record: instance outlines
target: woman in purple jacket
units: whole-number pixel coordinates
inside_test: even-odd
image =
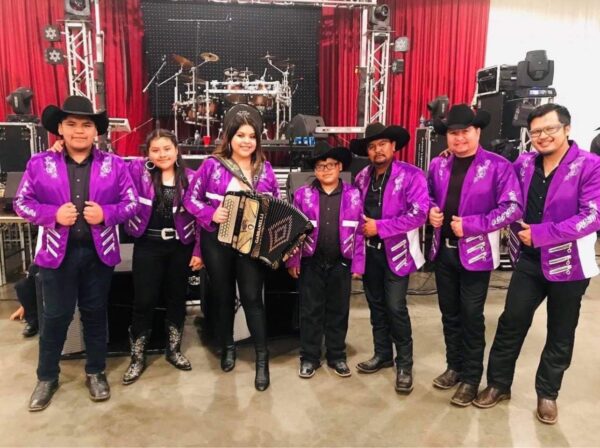
[[[270,383],[266,334],[266,322],[262,299],[262,292],[265,272],[263,266],[256,260],[241,255],[232,248],[225,247],[217,241],[217,225],[227,221],[229,211],[221,205],[227,191],[249,190],[279,196],[277,181],[270,164],[266,160],[260,144],[262,126],[260,116],[254,109],[240,107],[238,111],[225,118],[225,133],[222,143],[202,165],[192,180],[183,204],[197,219],[202,228],[201,248],[211,282],[211,290],[216,295],[219,306],[219,330],[222,347],[221,358],[221,369],[229,373],[235,366],[236,355],[233,337],[234,307],[236,295],[236,281],[249,330],[254,340],[256,355],[256,365],[255,388],[260,391],[267,389]]]
[[[185,315],[185,296],[189,268],[200,270],[202,264],[194,217],[184,209],[182,199],[193,173],[185,168],[181,155],[178,151],[176,137],[170,132],[163,129],[156,129],[148,136],[146,144],[146,158],[130,162],[129,170],[139,196],[139,205],[137,214],[125,223],[126,232],[135,237],[132,266],[134,286],[133,319],[129,332],[131,348],[131,360],[122,380],[123,384],[131,384],[139,378],[146,367],[145,349],[150,337],[154,311],[161,294],[165,294],[166,310],[165,326],[168,339],[165,353],[167,361],[180,370],[191,370],[191,363],[180,351]]]

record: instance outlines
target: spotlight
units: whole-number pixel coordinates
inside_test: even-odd
[[[382,4],[370,9],[370,15],[369,22],[373,25],[374,29],[379,30],[389,30],[390,14],[390,7],[386,4]]]
[[[446,118],[447,113],[449,104],[449,99],[447,95],[443,95],[437,97],[429,103],[428,103],[427,107],[431,114],[431,120],[439,119],[441,120]]]
[[[33,115],[31,115],[31,103],[33,96],[33,91],[27,87],[19,87],[8,95],[6,98],[7,103],[9,104],[14,113],[14,114],[7,116],[7,122],[36,122],[39,120]]]

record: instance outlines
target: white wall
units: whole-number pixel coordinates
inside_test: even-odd
[[[543,49],[547,51],[548,58],[554,60],[555,70],[553,85],[557,91],[555,102],[566,106],[572,114],[572,128],[571,137],[583,148],[588,149],[592,139],[599,131],[593,131],[600,126],[600,0],[491,0],[488,36],[486,55],[486,66],[501,64],[515,64],[524,58],[527,51]]]

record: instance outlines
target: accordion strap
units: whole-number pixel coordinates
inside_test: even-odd
[[[254,183],[247,179],[243,172],[237,163],[233,159],[216,156],[211,156],[217,160],[234,176],[240,181],[246,185],[253,191],[255,191],[255,187],[261,175],[264,168],[264,163],[261,163],[259,168],[253,178]]]

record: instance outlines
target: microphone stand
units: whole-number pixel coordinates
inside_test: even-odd
[[[166,65],[166,55],[163,56],[163,61],[161,65],[147,84],[141,92],[146,93],[152,83],[154,83],[155,87],[155,127],[156,129],[160,128],[159,114],[159,110],[158,101],[159,101],[158,94],[158,88],[161,84],[158,83],[158,77],[160,73]]]

